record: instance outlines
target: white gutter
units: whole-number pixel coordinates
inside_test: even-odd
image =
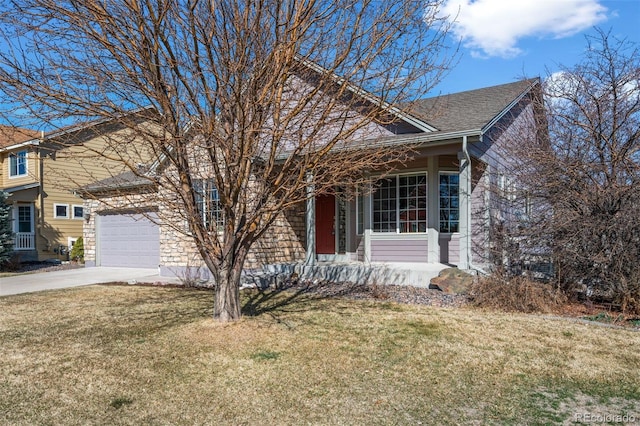
[[[9,194],[10,195],[15,192],[36,188],[40,186],[39,182],[35,183],[33,183],[12,187],[7,188],[0,190]]]
[[[0,148],[0,152],[3,152],[29,146],[36,146],[40,144],[39,139],[35,139],[31,140],[12,145]]]

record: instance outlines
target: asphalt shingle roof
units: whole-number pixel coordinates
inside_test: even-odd
[[[40,137],[40,132],[33,130],[26,129],[10,126],[0,125],[0,148],[6,148],[6,147],[24,142]]]
[[[477,130],[481,129],[506,108],[523,93],[533,86],[539,80],[535,79],[529,79],[516,82],[430,98],[417,101],[412,109],[412,113],[416,116],[442,132]]]
[[[529,79],[500,85],[419,100],[412,107],[411,114],[438,130],[432,134],[437,140],[438,134],[447,132],[478,131],[482,129],[501,113],[515,100],[537,83],[539,79]],[[98,181],[85,186],[81,190],[91,193],[105,191],[146,186],[153,184],[153,180],[128,171],[119,175]],[[399,135],[378,140],[379,145],[394,145],[398,139],[404,141],[407,135]],[[430,133],[420,133],[414,135],[428,135]]]
[[[126,171],[124,173],[98,181],[92,183],[80,188],[81,191],[85,191],[89,193],[113,190],[118,189],[134,188],[151,185],[153,184],[153,180],[149,178],[139,175],[131,171]]]

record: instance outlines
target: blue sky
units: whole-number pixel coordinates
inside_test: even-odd
[[[557,71],[560,64],[570,67],[578,62],[586,46],[585,36],[595,34],[594,25],[616,36],[640,43],[640,0],[446,0],[445,13],[458,16],[451,35],[461,42],[461,58],[456,66],[430,94],[434,95],[450,93],[511,82],[523,77],[544,77],[549,72]]]

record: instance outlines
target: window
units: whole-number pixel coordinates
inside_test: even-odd
[[[31,206],[18,206],[18,223],[17,232],[22,233],[28,233],[32,232],[32,214]]]
[[[406,233],[427,232],[427,174],[415,174],[413,175],[400,175],[382,179],[378,183],[378,187],[373,196],[373,219],[372,226],[374,232],[397,232]]]
[[[73,205],[72,208],[73,219],[83,219],[84,216],[83,211],[83,206],[75,205]]]
[[[68,205],[66,204],[54,204],[54,218],[69,218],[68,211]]]
[[[439,200],[440,222],[439,226],[440,232],[449,233],[458,232],[459,228],[459,174],[449,173],[439,175]]]
[[[203,222],[206,228],[211,230],[222,227],[224,222],[223,221],[222,211],[219,199],[219,194],[213,179],[200,179],[194,181],[194,189],[196,193],[196,201],[199,213],[201,214]]]
[[[27,150],[8,155],[9,157],[9,173],[10,177],[14,177],[25,176],[27,173]]]
[[[356,232],[358,236],[364,234],[364,217],[365,219],[364,210],[364,197],[361,190],[359,190],[356,199]]]

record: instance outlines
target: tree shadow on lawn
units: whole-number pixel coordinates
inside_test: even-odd
[[[254,289],[244,292],[244,299],[241,313],[246,316],[259,316],[265,314],[272,314],[276,311],[283,312],[300,312],[321,308],[315,302],[330,299],[344,297],[355,299],[368,299],[377,298],[375,289],[365,285],[352,283],[337,283],[326,281],[317,282],[307,281],[300,282],[295,281],[286,283],[275,289],[271,288],[266,290]]]

